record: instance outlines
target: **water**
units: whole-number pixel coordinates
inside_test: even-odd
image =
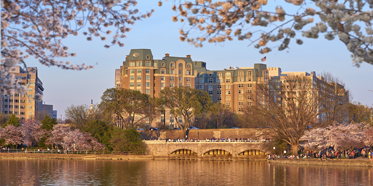
[[[270,186],[277,185],[296,186],[300,185],[308,186],[329,185],[334,186],[349,185],[347,186],[364,185],[373,185],[373,168],[367,168],[336,167],[320,166],[304,166],[282,165],[275,165],[264,162],[230,161],[180,161],[176,160],[154,161],[118,161],[50,160],[0,160],[0,185],[107,185],[200,185],[204,186],[213,185],[259,185]]]

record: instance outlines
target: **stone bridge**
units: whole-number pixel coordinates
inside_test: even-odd
[[[147,152],[150,155],[165,157],[166,156],[170,157],[175,156],[194,156],[199,158],[208,157],[230,157],[234,158],[239,157],[265,157],[270,151],[270,143],[265,141],[251,142],[194,142],[167,142],[164,140],[148,140],[150,141],[145,141]]]

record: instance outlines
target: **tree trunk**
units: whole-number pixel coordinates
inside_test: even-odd
[[[291,144],[291,151],[293,155],[297,156],[298,154],[298,148],[299,144]]]

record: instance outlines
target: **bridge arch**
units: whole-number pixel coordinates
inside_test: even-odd
[[[250,149],[242,151],[237,154],[238,157],[255,156],[266,156],[267,154],[266,152],[256,149]]]
[[[232,152],[231,154],[229,151],[222,149],[211,149],[203,153],[203,156],[232,156]]]
[[[192,150],[188,149],[177,149],[170,153],[171,156],[197,156],[197,153]]]

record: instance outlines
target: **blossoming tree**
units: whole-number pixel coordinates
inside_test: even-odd
[[[41,128],[40,122],[37,122],[39,121],[28,119],[30,120],[26,120],[16,129],[22,134],[22,138],[23,142],[26,146],[30,146],[37,143],[44,135],[47,132]]]
[[[373,64],[373,51],[372,47],[373,41],[373,31],[371,24],[373,13],[371,9],[373,6],[373,0],[292,0],[278,1],[258,0],[224,0],[220,1],[204,0],[197,0],[193,1],[175,1],[172,10],[178,13],[171,18],[175,22],[179,21],[183,22],[186,20],[189,26],[180,30],[180,40],[185,41],[198,47],[202,47],[204,42],[215,43],[230,41],[236,38],[239,40],[246,40],[263,54],[270,52],[274,47],[281,51],[287,49],[289,45],[292,41],[299,45],[303,44],[301,37],[313,39],[318,39],[321,34],[325,39],[330,40],[337,38],[344,44],[351,53],[355,64],[358,65],[363,62]],[[199,30],[201,34],[193,35],[194,30]],[[162,1],[159,1],[158,5],[162,6]]]
[[[0,91],[3,95],[13,91],[24,93],[28,90],[23,86],[19,85],[15,76],[9,73],[16,65],[20,64],[26,66],[24,60],[31,56],[38,59],[41,64],[48,66],[56,66],[64,69],[81,70],[93,68],[93,66],[84,64],[78,65],[71,64],[69,61],[58,61],[57,59],[77,56],[76,54],[68,51],[69,47],[63,44],[63,40],[70,36],[78,36],[79,33],[84,35],[89,42],[95,37],[106,41],[106,35],[110,35],[111,41],[103,47],[109,48],[113,45],[125,46],[121,39],[126,37],[126,33],[130,31],[130,25],[132,25],[138,20],[151,16],[153,11],[144,14],[140,14],[138,9],[133,8],[137,4],[137,0],[99,0],[95,1],[83,0],[19,0],[15,1],[9,0],[2,0],[1,5],[1,55],[2,57],[0,65]]]

